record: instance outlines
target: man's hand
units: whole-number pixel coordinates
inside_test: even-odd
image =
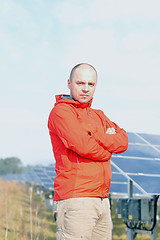
[[[113,128],[108,128],[106,132],[106,134],[116,134],[116,132],[114,128],[112,127]]]

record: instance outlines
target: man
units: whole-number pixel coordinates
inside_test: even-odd
[[[54,215],[56,219],[57,227],[56,238],[59,240],[108,240],[112,239],[112,225],[109,202],[108,198],[111,179],[111,169],[110,160],[112,153],[120,153],[125,151],[128,146],[128,138],[126,132],[108,119],[101,110],[96,110],[91,108],[92,101],[97,82],[97,73],[94,67],[88,64],[82,63],[77,65],[72,69],[68,83],[68,87],[70,90],[70,95],[60,95],[56,96],[56,103],[50,114],[48,122],[48,126],[55,158],[56,162],[55,168],[57,175],[54,184],[55,193],[54,198]]]

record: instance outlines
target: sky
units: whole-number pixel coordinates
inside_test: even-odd
[[[68,94],[67,81],[72,67],[81,62],[91,63],[98,71],[98,82],[92,106],[94,108],[103,110],[110,119],[129,132],[156,134],[160,134],[160,16],[159,12],[160,6],[160,0],[91,0],[4,0],[0,0],[0,124],[0,158],[18,157],[24,165],[34,165],[39,164],[46,165],[54,163],[54,159],[47,126],[48,116],[55,102],[55,94]]]

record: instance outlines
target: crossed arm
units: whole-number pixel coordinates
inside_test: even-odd
[[[78,120],[76,112],[74,111],[70,108],[66,108],[66,104],[61,104],[61,106],[55,107],[51,112],[48,123],[49,130],[51,135],[56,134],[61,140],[67,149],[69,149],[75,152],[81,156],[87,158],[98,161],[105,161],[111,158],[112,152],[117,151],[117,147],[118,146],[119,148],[120,142],[116,142],[113,147],[113,142],[115,142],[116,137],[114,138],[110,136],[118,135],[116,131],[116,128],[108,128],[107,132],[102,137],[102,139],[98,139],[95,134],[92,134],[88,129],[88,131],[82,127]],[[111,142],[110,144],[107,142]],[[115,144],[117,144],[117,145],[116,147]],[[70,117],[65,117],[68,116]]]

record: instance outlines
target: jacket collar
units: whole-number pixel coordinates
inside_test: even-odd
[[[60,103],[65,103],[74,105],[76,108],[83,108],[90,107],[92,103],[93,99],[93,98],[87,103],[82,104],[70,97],[70,95],[60,94],[62,95],[56,95],[55,98],[56,96],[56,101],[55,105],[59,104]]]

